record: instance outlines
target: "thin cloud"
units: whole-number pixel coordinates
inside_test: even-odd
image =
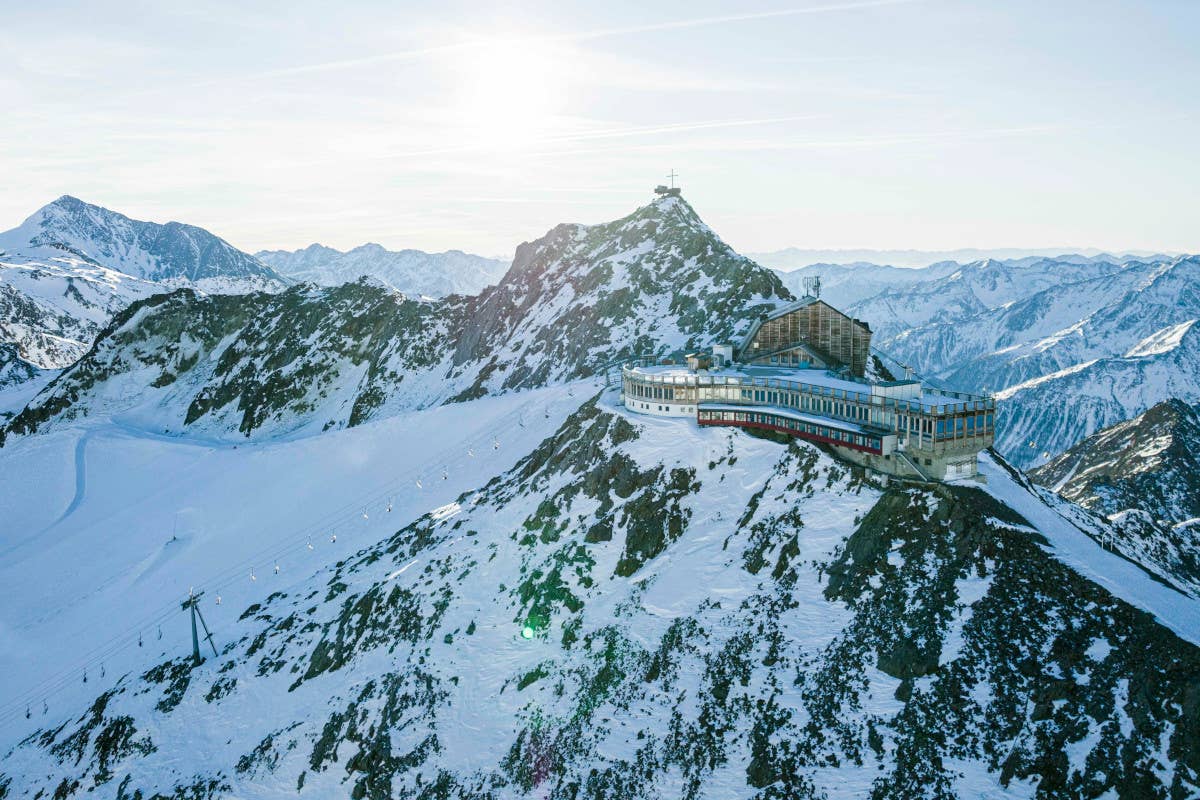
[[[852,2],[705,17],[573,33],[553,34],[502,39],[504,43],[515,45],[588,41],[605,38],[762,20],[913,4],[925,0],[861,0]],[[455,53],[496,44],[497,39],[478,37],[451,44],[412,49],[361,57],[263,71],[250,76],[254,78],[285,77],[355,68],[393,62],[413,61],[428,57]]]
[[[791,116],[733,120],[718,120],[639,127],[619,128],[534,138],[525,143],[528,147],[589,141],[657,135],[769,125],[818,119],[821,115],[796,115]],[[489,152],[494,148],[486,144],[465,144],[463,145],[379,154],[368,157],[372,160],[393,160],[441,155]],[[308,164],[324,163],[324,161],[313,161]],[[517,154],[523,154],[523,150],[517,150]]]

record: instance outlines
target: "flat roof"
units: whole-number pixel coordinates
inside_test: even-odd
[[[903,382],[857,382],[836,375],[824,369],[761,365],[739,365],[707,370],[702,374],[688,369],[686,365],[655,365],[634,367],[636,371],[654,375],[726,377],[760,379],[779,379],[860,394],[871,395],[872,386],[894,386]],[[922,385],[920,397],[907,401],[930,407],[959,405],[971,401],[966,399],[953,397]]]

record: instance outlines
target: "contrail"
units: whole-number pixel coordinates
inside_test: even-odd
[[[500,39],[474,38],[451,44],[412,49],[374,55],[264,71],[247,76],[251,78],[282,77],[353,68],[383,63],[417,60],[429,56],[465,51],[483,47],[494,46],[499,43],[514,45],[595,40],[601,38],[716,25],[738,22],[837,12],[917,3],[925,0],[860,0],[853,2],[696,18],[582,32]]]

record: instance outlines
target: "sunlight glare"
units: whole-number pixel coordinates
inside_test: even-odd
[[[555,53],[545,47],[527,40],[495,40],[472,50],[459,64],[460,84],[456,106],[460,132],[468,145],[491,150],[517,150],[549,132],[554,126],[562,95],[562,70]]]

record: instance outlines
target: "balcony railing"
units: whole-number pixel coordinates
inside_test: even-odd
[[[734,386],[752,389],[771,389],[795,392],[820,397],[850,401],[885,409],[935,415],[949,415],[971,411],[994,411],[996,402],[993,398],[962,392],[938,389],[937,393],[942,396],[958,399],[964,402],[949,404],[937,404],[879,396],[783,378],[744,376],[684,374],[659,374],[643,372],[633,375],[638,368],[653,365],[639,361],[623,366],[623,375],[642,382],[668,386]]]

